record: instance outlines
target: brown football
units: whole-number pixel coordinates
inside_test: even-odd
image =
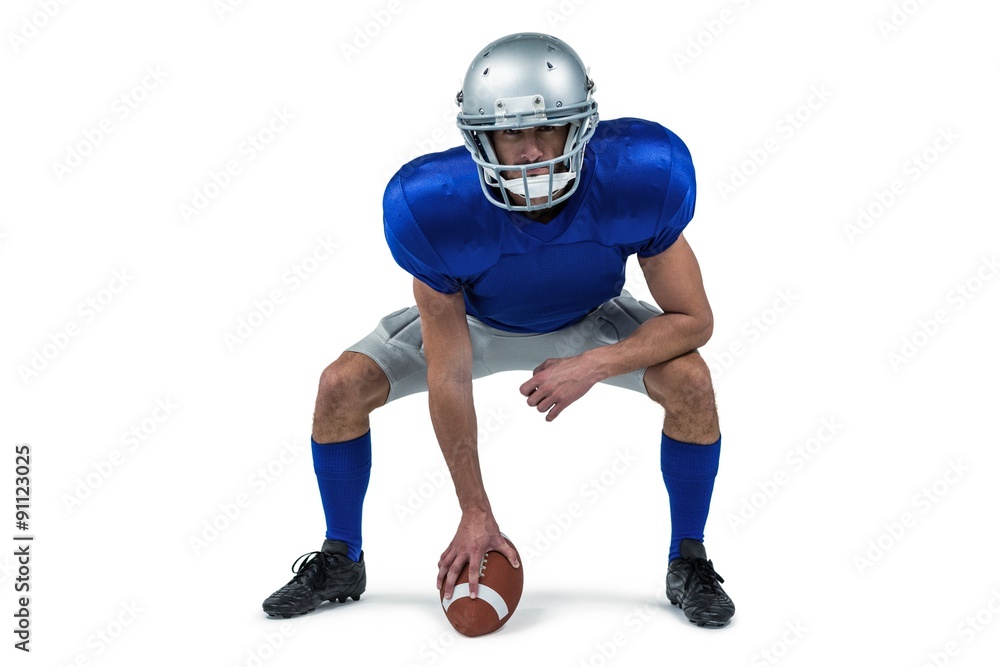
[[[457,580],[451,600],[444,600],[444,586],[440,591],[442,606],[449,621],[458,632],[466,636],[473,637],[494,632],[504,625],[514,612],[519,602],[523,587],[523,561],[519,568],[514,568],[504,555],[495,550],[486,553],[481,563],[478,595],[476,599],[469,598],[468,565],[463,568]],[[508,538],[508,543],[517,551]],[[518,562],[522,561],[518,552]]]

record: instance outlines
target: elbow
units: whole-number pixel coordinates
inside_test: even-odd
[[[695,349],[702,347],[708,343],[714,331],[714,319],[711,311],[708,311],[700,317],[696,318],[697,328],[695,336],[697,341]]]

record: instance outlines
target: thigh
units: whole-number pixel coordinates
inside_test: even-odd
[[[562,330],[543,334],[517,334],[493,330],[482,352],[484,366],[491,372],[514,370],[532,370],[549,358],[561,358],[575,356],[594,348],[619,342],[629,336],[644,322],[662,312],[655,306],[635,299],[624,291],[622,295],[603,304],[580,321]],[[639,369],[630,373],[609,378],[604,383],[629,389],[648,395],[642,379],[646,369]]]
[[[405,396],[427,390],[427,367],[423,348],[419,309],[415,306],[392,312],[383,318],[371,333],[345,351],[363,354],[372,359],[384,372],[390,386],[386,403]],[[473,317],[468,317],[469,327],[473,351],[473,378],[479,378],[494,372],[484,364],[483,357],[495,330]]]
[[[345,351],[363,354],[373,360],[385,374],[390,386],[386,403],[406,395],[426,390],[426,362],[424,358],[420,325],[419,311],[416,306],[398,310],[383,317],[372,332],[350,347]]]
[[[574,356],[600,346],[617,343],[630,335],[645,321],[661,313],[655,306],[636,300],[625,292],[620,296],[603,304],[574,325],[558,331],[539,334],[511,333],[491,327],[472,317],[468,318],[473,351],[473,379],[499,372],[516,370],[531,371],[547,359]],[[367,355],[382,369],[389,381],[390,387],[386,403],[405,396],[427,390],[427,369],[423,350],[419,311],[415,305],[391,313],[383,318],[371,333],[346,350]],[[643,380],[645,369],[639,369],[630,373],[609,378],[604,383],[629,389],[648,395]]]
[[[599,331],[598,344],[611,344],[619,342],[631,335],[641,324],[663,312],[654,305],[635,299],[627,292],[623,291],[622,295],[605,303],[587,318],[595,320],[593,327]],[[603,383],[632,390],[649,396],[644,381],[646,367],[624,374],[608,378]]]

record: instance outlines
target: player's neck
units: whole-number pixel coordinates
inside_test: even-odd
[[[533,222],[541,224],[547,224],[560,214],[565,205],[565,201],[555,206],[548,208],[526,211],[520,213]]]

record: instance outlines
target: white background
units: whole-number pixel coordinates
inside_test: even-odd
[[[521,664],[834,664],[981,665],[1000,651],[1000,541],[996,537],[998,314],[996,202],[999,62],[996,3],[754,1],[668,4],[652,12],[641,2],[313,2],[5,2],[0,55],[0,272],[2,431],[0,598],[3,664],[396,665]],[[266,619],[259,603],[288,579],[294,558],[321,545],[323,520],[307,447],[316,381],[322,368],[390,311],[412,303],[408,277],[392,262],[381,232],[380,197],[388,176],[411,155],[456,145],[453,97],[475,51],[498,36],[522,30],[549,31],[572,44],[591,68],[603,117],[642,116],[668,125],[689,144],[698,172],[701,197],[687,236],[700,259],[717,324],[704,354],[713,364],[723,427],[723,458],[707,532],[709,552],[739,610],[727,630],[696,629],[664,600],[669,521],[659,468],[659,413],[651,401],[599,386],[551,425],[522,404],[515,373],[476,384],[486,482],[499,521],[525,558],[526,589],[520,608],[502,632],[475,641],[455,636],[436,603],[436,560],[454,533],[458,510],[429,424],[424,396],[409,397],[373,414],[374,467],[364,515],[369,588],[362,600],[287,622]],[[31,445],[31,654],[14,650],[14,446]],[[226,344],[243,319],[259,324],[243,342]],[[240,168],[223,188],[210,185],[230,160]],[[281,299],[266,319],[252,313],[277,290]],[[196,215],[183,215],[198,193],[212,195]],[[851,235],[860,207],[879,214]],[[314,269],[301,284],[286,278],[294,266]],[[270,135],[276,109],[294,119]],[[249,158],[249,136],[269,142]],[[643,293],[633,266],[628,288]],[[87,153],[64,171],[70,152]]]

